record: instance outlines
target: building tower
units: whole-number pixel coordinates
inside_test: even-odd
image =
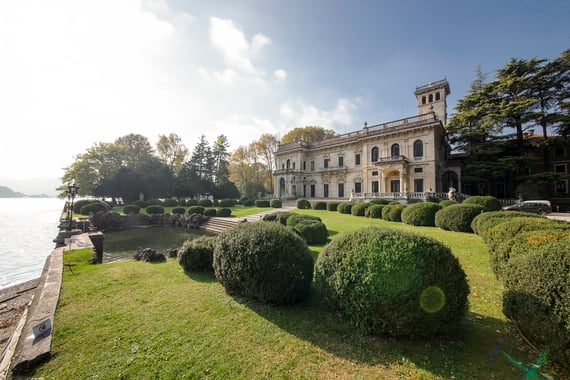
[[[425,114],[433,111],[438,119],[442,121],[444,127],[447,124],[446,99],[450,92],[449,82],[445,79],[439,81],[430,83],[416,88],[414,93],[418,102],[418,115]]]

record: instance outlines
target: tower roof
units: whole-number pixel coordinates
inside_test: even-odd
[[[431,91],[438,88],[444,88],[446,92],[446,96],[450,94],[450,89],[449,84],[446,79],[441,80],[417,87],[413,94],[417,95]]]

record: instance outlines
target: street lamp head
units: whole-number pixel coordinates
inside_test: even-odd
[[[68,185],[68,194],[72,196],[70,197],[73,197],[78,194],[79,188],[75,183]]]

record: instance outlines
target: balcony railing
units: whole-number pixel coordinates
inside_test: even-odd
[[[273,171],[273,175],[301,175],[305,172],[304,171],[296,169],[278,169]]]
[[[397,156],[382,157],[377,161],[372,162],[375,164],[387,163],[394,162],[409,162],[409,160],[406,156],[402,155],[399,155]]]
[[[317,171],[317,172],[322,173],[340,171],[346,171],[348,168],[345,166],[337,166],[335,167],[319,168]]]

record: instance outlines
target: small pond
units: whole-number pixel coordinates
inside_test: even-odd
[[[103,262],[106,263],[130,259],[132,259],[135,253],[138,248],[152,248],[167,255],[169,248],[177,248],[181,246],[185,240],[190,240],[206,234],[202,230],[178,228],[174,227],[165,228],[163,227],[150,227],[148,228],[140,228],[118,231],[105,232]]]

